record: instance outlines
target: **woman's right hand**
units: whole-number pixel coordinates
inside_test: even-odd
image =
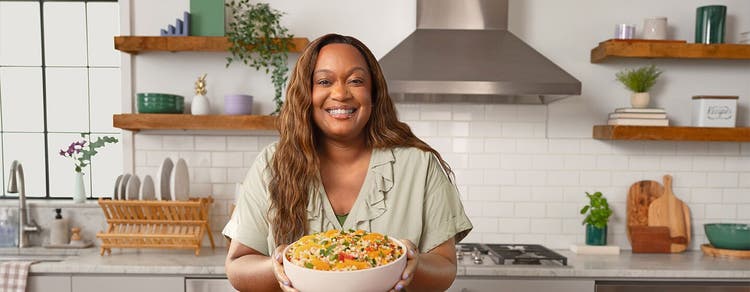
[[[283,252],[287,245],[278,246],[272,255],[272,260],[274,275],[276,278],[282,291],[289,292],[299,292],[298,290],[292,287],[291,283],[286,275],[284,271],[283,264]]]

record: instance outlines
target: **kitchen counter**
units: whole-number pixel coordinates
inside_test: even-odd
[[[459,265],[458,276],[583,278],[605,279],[614,278],[643,278],[666,279],[670,278],[691,279],[717,279],[750,281],[750,260],[742,260],[704,256],[700,251],[693,251],[677,254],[636,254],[626,251],[619,255],[577,255],[569,251],[557,251],[568,258],[568,267],[522,266],[507,265],[503,266],[483,266]],[[225,248],[204,248],[198,257],[188,250],[124,249],[113,249],[112,254],[107,256],[100,256],[98,247],[74,251],[59,251],[57,254],[67,252],[66,257],[60,261],[46,261],[33,264],[30,269],[31,274],[138,274],[165,275],[210,276],[221,277],[225,276],[224,263],[226,252]],[[23,250],[23,254],[49,254],[56,251],[37,248]],[[0,252],[7,255],[11,249],[2,249]]]

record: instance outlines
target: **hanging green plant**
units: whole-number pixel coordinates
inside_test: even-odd
[[[233,0],[225,4],[230,10],[230,21],[227,36],[231,44],[229,50],[232,56],[227,57],[227,68],[233,61],[241,61],[245,64],[259,71],[264,70],[267,75],[270,71],[275,91],[274,99],[275,109],[272,115],[279,114],[283,102],[281,98],[282,92],[287,80],[287,74],[289,70],[287,66],[288,53],[292,44],[292,36],[280,22],[283,13],[270,7],[268,3],[251,3],[247,0]]]

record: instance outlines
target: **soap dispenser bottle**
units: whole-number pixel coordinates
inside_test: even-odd
[[[56,213],[55,218],[52,222],[52,225],[50,229],[50,245],[65,245],[69,244],[68,223],[66,219],[63,219],[60,208],[56,208],[55,211]]]

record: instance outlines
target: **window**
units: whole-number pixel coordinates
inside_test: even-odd
[[[112,127],[112,115],[121,111],[120,53],[113,48],[113,36],[119,33],[119,4],[115,1],[87,1],[83,0],[55,1],[46,0],[18,1],[0,0],[0,145],[2,160],[2,197],[16,197],[5,193],[10,164],[16,159],[24,166],[26,195],[31,198],[71,198],[73,186],[74,166],[71,159],[59,156],[58,151],[80,138],[82,132],[91,133],[92,140],[100,136],[114,136],[121,140],[121,130]],[[86,192],[89,197],[111,197],[115,177],[122,173],[122,143],[106,145],[85,170]]]

